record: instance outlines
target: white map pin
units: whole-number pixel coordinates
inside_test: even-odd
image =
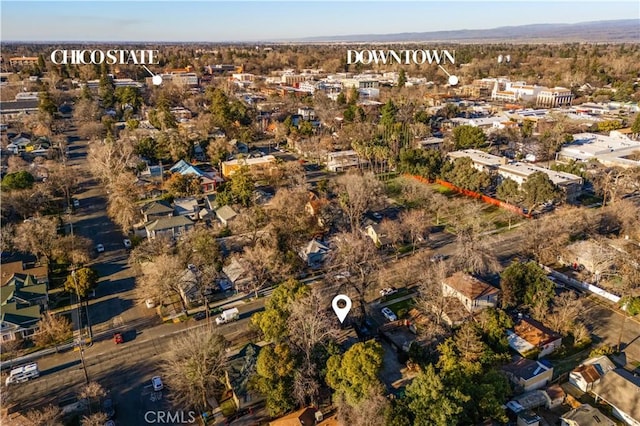
[[[351,299],[345,295],[342,294],[335,296],[332,302],[332,306],[340,322],[343,323],[350,310],[352,306]],[[337,303],[343,301],[345,306],[341,308]]]

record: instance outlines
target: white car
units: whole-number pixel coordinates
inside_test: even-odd
[[[163,388],[163,384],[160,376],[154,376],[151,380],[154,392],[155,391],[161,391]]]
[[[385,288],[381,289],[379,293],[380,293],[381,297],[383,297],[391,295],[397,293],[398,290],[394,287],[387,287],[389,288]]]
[[[123,244],[126,249],[130,249],[132,246],[132,244],[130,240],[128,239],[124,239],[123,242]]]
[[[105,249],[103,244],[97,244],[96,246],[96,250],[98,253],[102,253],[106,250]]]
[[[381,313],[384,315],[387,320],[392,321],[397,321],[398,319],[395,313],[388,308],[386,307],[381,309]]]
[[[73,206],[74,208],[78,208],[80,207],[80,203],[78,199],[73,199],[72,204],[73,202]]]

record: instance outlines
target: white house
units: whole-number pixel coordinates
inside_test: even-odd
[[[587,392],[591,391],[594,385],[598,384],[603,376],[610,371],[615,369],[615,365],[605,356],[595,357],[587,360],[579,366],[569,373],[569,383],[570,383],[582,391]]]

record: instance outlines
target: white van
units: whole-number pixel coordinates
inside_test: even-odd
[[[6,379],[5,383],[8,387],[9,384],[22,383],[35,378],[39,377],[39,372],[37,363],[32,363],[24,366],[19,367],[12,369],[9,375]]]

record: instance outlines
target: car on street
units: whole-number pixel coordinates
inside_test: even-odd
[[[113,404],[113,400],[111,398],[107,398],[103,401],[102,406],[102,410],[107,417],[107,419],[112,419],[115,415],[115,409]]]
[[[151,309],[155,307],[156,305],[154,299],[146,299],[145,304],[148,309]]]
[[[390,321],[397,321],[398,319],[396,315],[392,310],[387,307],[381,309],[381,312],[386,319]]]
[[[132,246],[132,244],[130,240],[128,239],[124,239],[123,242],[123,244],[126,249],[130,249]]]
[[[96,247],[96,251],[99,253],[103,253],[105,250],[105,248],[103,244],[97,244]]]
[[[197,313],[193,316],[194,320],[199,321],[206,318],[206,312],[204,311],[202,311]]]
[[[441,254],[436,254],[430,258],[430,261],[434,263],[439,262],[445,260],[445,256]]]
[[[74,198],[75,199],[72,199],[73,206],[74,208],[78,208],[80,207],[80,203],[79,200]]]
[[[380,293],[381,297],[383,297],[391,295],[396,293],[399,291],[394,287],[389,287],[381,289],[379,293]]]
[[[115,333],[114,336],[114,341],[116,344],[120,344],[124,343],[124,339],[122,333]]]
[[[377,212],[372,212],[371,214],[376,220],[380,220],[383,219],[383,215],[381,213]]]
[[[163,384],[162,380],[160,376],[154,376],[151,380],[154,392],[155,391],[161,391],[163,388]]]

